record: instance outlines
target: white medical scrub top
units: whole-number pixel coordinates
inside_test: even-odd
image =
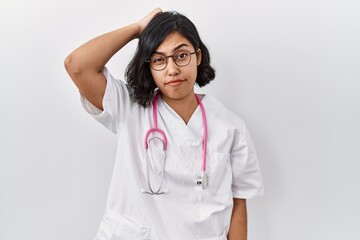
[[[208,176],[208,187],[204,190],[196,184],[196,179],[201,173],[203,130],[202,114],[199,105],[186,125],[179,115],[159,97],[158,104],[158,127],[164,131],[168,140],[168,145],[166,154],[164,182],[162,188],[167,194],[153,195],[145,194],[142,190],[148,191],[148,183],[146,175],[146,161],[144,145],[144,138],[147,131],[154,126],[152,114],[152,107],[144,108],[130,99],[128,86],[123,82],[113,78],[108,70],[104,68],[107,84],[103,101],[104,111],[100,111],[82,96],[82,103],[86,111],[118,137],[118,149],[109,191],[106,209],[95,240],[225,240],[229,229],[234,197],[247,199],[261,196],[264,192],[261,174],[257,157],[253,143],[244,122],[237,116],[223,106],[218,100],[208,95],[201,96],[206,113],[208,128],[207,158],[206,169]],[[159,187],[162,166],[161,161],[161,143],[155,139],[150,145],[150,177],[153,188]]]

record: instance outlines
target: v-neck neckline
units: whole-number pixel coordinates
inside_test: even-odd
[[[181,143],[185,143],[196,146],[200,146],[202,142],[203,138],[203,126],[202,115],[201,110],[199,104],[193,113],[187,125],[180,116],[160,97],[158,100],[158,107],[157,111],[159,128],[163,129],[168,134],[168,138],[173,138],[173,140],[177,139],[176,142]],[[205,94],[201,101],[206,109],[206,95]]]
[[[158,100],[158,110],[157,110],[159,114],[166,114],[165,110],[166,111],[171,114],[167,114],[169,115],[181,122],[181,125],[189,128],[198,127],[198,125],[202,125],[202,121],[199,122],[197,119],[197,115],[201,114],[201,119],[202,117],[202,113],[200,108],[200,104],[199,103],[193,112],[188,122],[186,124],[185,122],[177,112],[168,104],[167,104],[165,100],[160,96]],[[204,99],[206,99],[206,95],[204,94],[197,94],[199,97],[202,103],[204,104]]]

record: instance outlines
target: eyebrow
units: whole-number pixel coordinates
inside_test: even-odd
[[[185,43],[183,43],[179,45],[173,49],[173,53],[174,52],[183,47],[186,46],[188,47],[189,45]],[[155,51],[154,54],[161,54],[165,55],[163,52]]]

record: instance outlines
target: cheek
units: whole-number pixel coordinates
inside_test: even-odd
[[[156,85],[158,86],[160,85],[162,81],[162,77],[160,76],[159,72],[153,71],[151,71],[151,74]]]
[[[195,81],[197,77],[198,72],[198,68],[196,64],[190,69],[192,70],[189,70],[188,75],[192,77],[194,80]]]

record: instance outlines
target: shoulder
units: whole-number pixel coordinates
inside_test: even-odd
[[[215,125],[222,124],[222,127],[232,128],[239,129],[244,129],[245,125],[245,123],[243,119],[223,104],[222,102],[212,95],[206,94],[203,99],[204,99],[204,106],[206,111],[208,112],[209,118],[208,120],[213,122]]]

